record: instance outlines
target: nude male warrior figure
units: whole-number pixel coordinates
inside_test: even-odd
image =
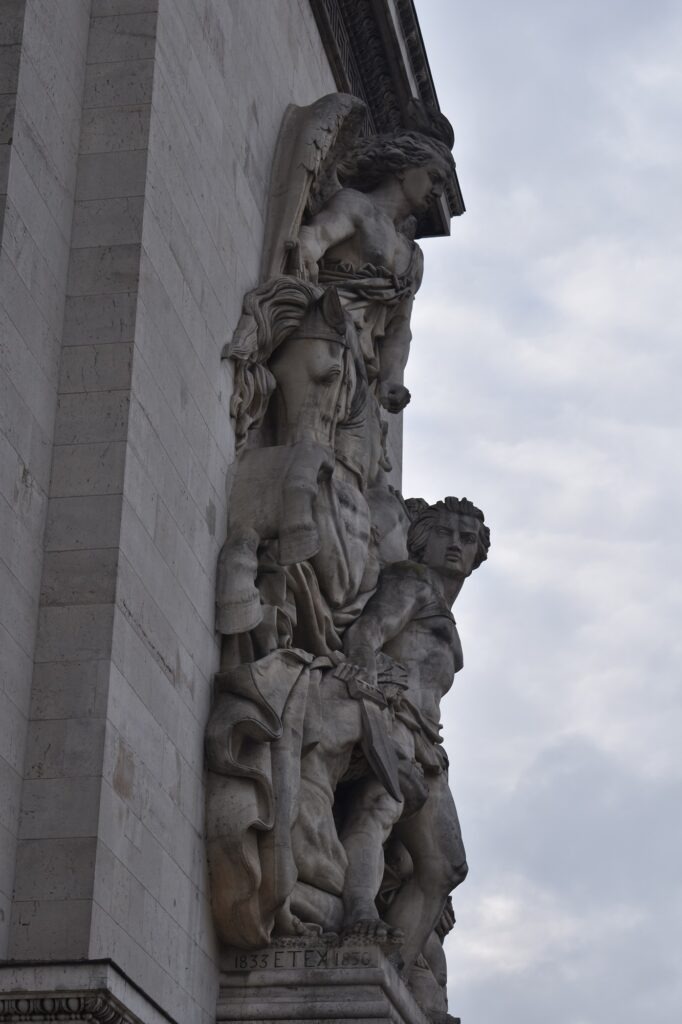
[[[368,935],[405,934],[401,955],[408,970],[435,929],[450,891],[465,878],[467,868],[455,805],[447,783],[447,758],[439,741],[440,702],[462,665],[462,650],[451,608],[465,580],[487,556],[490,535],[481,511],[465,499],[448,498],[431,506],[421,500],[408,502],[412,520],[408,535],[409,560],[384,568],[376,591],[360,616],[345,632],[344,649],[348,661],[361,669],[366,683],[363,694],[383,688],[379,665],[393,664],[407,683],[400,696],[388,699],[382,718],[398,760],[397,786],[368,771],[352,788],[340,832],[341,851],[333,828],[319,827],[326,815],[329,819],[335,791],[347,772],[364,730],[359,700],[351,700],[339,677],[324,679],[321,689],[324,717],[321,740],[302,761],[301,816],[298,823],[300,879],[343,897],[344,929]],[[402,843],[412,860],[412,873],[381,920],[375,904],[384,872],[383,846],[390,834]]]

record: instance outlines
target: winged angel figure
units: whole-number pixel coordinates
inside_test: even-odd
[[[223,633],[240,632],[260,619],[258,595],[250,583],[262,539],[279,536],[280,564],[307,562],[322,548],[336,554],[316,569],[320,584],[337,609],[354,599],[360,579],[356,570],[366,557],[341,523],[342,507],[352,507],[369,532],[365,495],[369,488],[384,511],[392,509],[376,479],[386,465],[380,405],[390,413],[399,412],[410,399],[402,380],[411,340],[410,315],[422,274],[422,254],[414,239],[417,221],[454,178],[451,129],[446,119],[413,102],[410,127],[398,133],[365,137],[359,134],[366,112],[363,102],[351,95],[329,94],[308,107],[287,107],[273,160],[260,285],[246,296],[242,318],[224,354],[235,362],[235,378],[231,409],[235,423],[237,450],[289,445],[289,450],[251,457],[250,481],[257,477],[256,462],[282,483],[269,523],[250,523],[248,493],[240,500],[247,470],[245,454],[231,505],[247,509],[244,525],[232,519],[229,544],[224,548],[219,579],[233,579],[217,603],[226,609]],[[286,355],[295,356],[287,340],[297,333],[296,311],[317,300],[332,287],[347,321],[344,380],[345,411],[324,411],[341,393],[319,372],[318,360],[296,358],[296,368],[285,367]],[[311,504],[320,497],[318,477],[334,472],[331,490],[338,492],[348,477],[346,495],[338,495],[334,543],[324,546]],[[283,416],[291,419],[294,407],[298,410],[295,437],[281,429]],[[308,352],[314,342],[329,342],[325,328],[321,338],[307,334]],[[237,576],[230,568],[237,563],[246,570]]]
[[[401,383],[411,342],[410,318],[414,297],[422,281],[423,256],[414,239],[419,219],[455,180],[452,127],[444,116],[413,100],[408,111],[409,127],[401,132],[363,137],[359,134],[367,111],[363,102],[355,97],[335,92],[307,107],[289,106],[284,116],[273,163],[261,273],[262,282],[285,272],[321,285],[334,284],[357,329],[368,376],[383,407],[390,412],[398,412],[407,404],[410,395]]]

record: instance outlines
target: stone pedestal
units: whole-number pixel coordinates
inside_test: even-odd
[[[320,939],[313,940],[283,940],[261,951],[226,950],[223,955],[217,1021],[239,1024],[256,1021],[276,1021],[280,1024],[293,1024],[328,1021],[337,1024],[352,1020],[356,1024],[385,1022],[393,1024],[431,1024],[418,1005],[391,960],[390,946],[359,940]]]

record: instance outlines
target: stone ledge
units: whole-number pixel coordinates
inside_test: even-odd
[[[0,964],[0,1022],[47,1021],[97,1022],[97,1024],[175,1024],[174,1020],[149,998],[110,960],[62,962],[33,961],[29,962],[9,961]]]

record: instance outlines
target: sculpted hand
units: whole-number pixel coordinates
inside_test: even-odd
[[[376,685],[378,676],[376,655],[371,646],[363,644],[353,644],[345,645],[345,652],[348,660],[352,665],[361,670],[362,674],[371,684]]]
[[[380,403],[388,412],[395,413],[402,411],[409,402],[411,398],[410,392],[407,388],[400,384],[389,381],[383,381],[379,388],[378,395]]]
[[[376,686],[378,678],[376,658],[372,657],[373,658],[362,658],[361,663],[359,658],[353,659],[353,664],[373,686]]]

